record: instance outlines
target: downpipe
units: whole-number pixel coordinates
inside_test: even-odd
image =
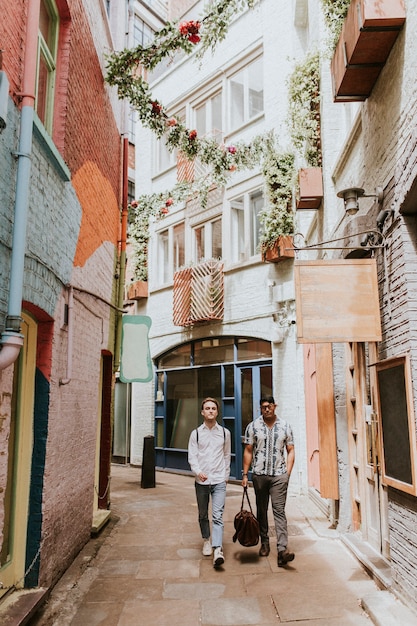
[[[15,203],[8,302],[8,311],[6,319],[5,330],[1,335],[0,344],[0,371],[5,369],[15,362],[19,355],[24,339],[21,333],[23,284],[24,280],[24,265],[29,198],[32,142],[35,94],[36,60],[39,15],[40,11],[40,0],[29,0],[28,10],[25,58],[23,71],[22,92],[18,94],[22,99],[20,129],[18,150],[15,154],[18,160],[17,167]]]

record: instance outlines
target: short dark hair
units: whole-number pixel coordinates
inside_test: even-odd
[[[201,409],[202,411],[206,402],[213,402],[216,406],[218,411],[220,410],[219,403],[217,400],[217,399],[211,397],[207,397],[202,401],[201,405]]]
[[[260,404],[261,405],[264,403],[274,404],[275,406],[275,401],[273,396],[271,395],[267,396],[265,396],[261,397]]]

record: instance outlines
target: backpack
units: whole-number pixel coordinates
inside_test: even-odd
[[[255,546],[258,544],[260,531],[258,521],[252,511],[252,509],[248,494],[247,487],[244,487],[242,498],[241,510],[236,515],[234,519],[234,527],[236,532],[233,537],[233,542],[238,541],[242,546],[247,547]],[[250,511],[243,509],[245,494],[249,505]]]

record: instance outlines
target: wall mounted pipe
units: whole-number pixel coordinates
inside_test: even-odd
[[[59,386],[66,385],[70,382],[72,377],[73,345],[73,287],[69,285],[68,292],[68,316],[67,339],[67,359],[66,378],[59,378]]]
[[[16,154],[17,162],[16,188],[12,246],[7,317],[5,331],[1,334],[0,370],[4,369],[13,363],[17,358],[23,343],[23,337],[21,333],[23,284],[29,197],[32,142],[34,112],[37,46],[40,6],[40,0],[29,0],[24,63],[22,85],[22,92],[18,94],[22,99],[20,129],[18,150]]]

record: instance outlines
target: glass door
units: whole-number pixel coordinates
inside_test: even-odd
[[[266,364],[264,365],[248,365],[237,367],[241,374],[237,378],[237,383],[239,387],[236,394],[236,409],[238,418],[236,426],[239,430],[240,440],[242,444],[246,428],[248,424],[260,415],[260,400],[262,396],[272,395],[272,365]],[[236,477],[239,478],[242,470],[242,466],[243,444],[239,455],[236,450]]]

